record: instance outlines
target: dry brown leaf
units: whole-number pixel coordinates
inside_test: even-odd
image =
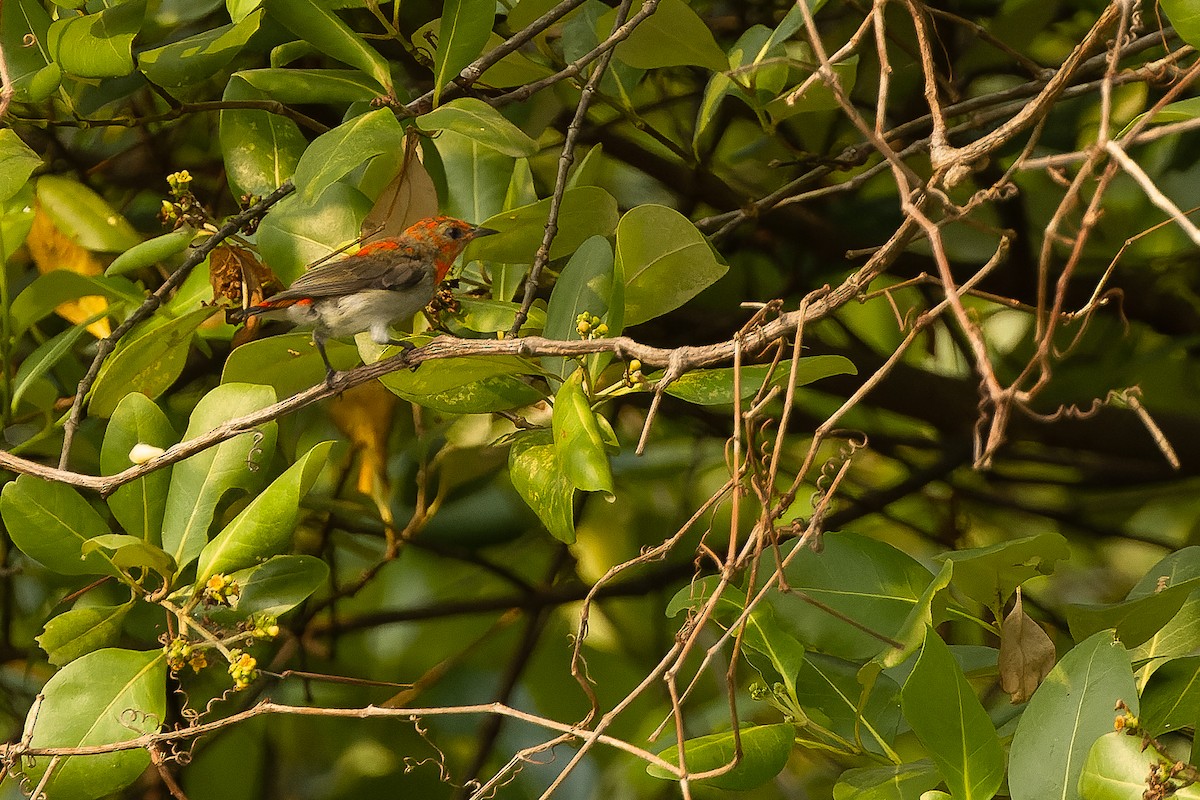
[[[257,304],[279,289],[280,284],[274,273],[249,250],[234,245],[222,244],[213,250],[209,259],[209,275],[215,302],[219,303],[222,299],[230,300],[235,307],[242,308]],[[243,327],[234,334],[231,345],[235,347],[252,339],[261,320],[255,316],[245,319]]]
[[[411,126],[406,134],[404,162],[398,174],[383,191],[364,220],[360,232],[363,239],[398,236],[415,222],[438,214],[439,207],[436,189],[432,180],[418,157],[419,134]]]
[[[56,227],[53,221],[40,205],[36,205],[34,217],[26,244],[40,273],[44,274],[57,270],[66,270],[87,276],[95,276],[103,273],[104,265],[94,254],[72,241]],[[74,324],[81,323],[108,308],[107,298],[100,295],[82,297],[59,305],[55,310],[58,315]],[[98,339],[105,338],[111,334],[111,327],[106,317],[87,325],[87,331]]]
[[[1001,627],[1001,641],[998,662],[1001,688],[1010,695],[1013,705],[1027,701],[1053,667],[1056,657],[1054,645],[1043,629],[1023,611],[1021,591],[1018,586],[1014,608],[1004,620]]]
[[[352,451],[360,456],[357,489],[374,500],[385,523],[390,525],[391,517],[387,502],[386,468],[387,448],[398,398],[379,383],[374,381],[347,390],[339,401],[330,405],[330,411],[333,421],[352,443]]]

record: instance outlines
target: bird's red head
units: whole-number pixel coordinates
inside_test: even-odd
[[[454,262],[469,242],[476,238],[497,233],[495,230],[480,227],[449,216],[437,216],[423,219],[406,229],[401,238],[432,246],[436,251],[436,282],[441,283]]]

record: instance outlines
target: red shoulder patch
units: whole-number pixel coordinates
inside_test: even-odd
[[[374,242],[369,243],[360,248],[355,255],[350,257],[351,258],[385,252],[394,252],[403,248],[399,241],[393,238],[389,238]]]

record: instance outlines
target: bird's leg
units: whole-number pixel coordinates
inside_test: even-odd
[[[325,337],[314,330],[313,337],[313,341],[326,367],[326,384],[329,388],[333,388],[333,382],[336,372],[329,361],[324,345]]]
[[[407,353],[417,348],[414,344],[406,340],[394,338],[388,327],[382,326],[380,328],[371,328],[371,337],[374,342],[381,345],[400,346]],[[420,364],[410,366],[410,370],[415,371]]]

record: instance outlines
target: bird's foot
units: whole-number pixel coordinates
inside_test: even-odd
[[[387,344],[401,347],[405,352],[406,356],[418,347],[411,342],[406,340],[392,339],[388,339]],[[420,365],[419,363],[410,365],[410,371],[415,372]]]

